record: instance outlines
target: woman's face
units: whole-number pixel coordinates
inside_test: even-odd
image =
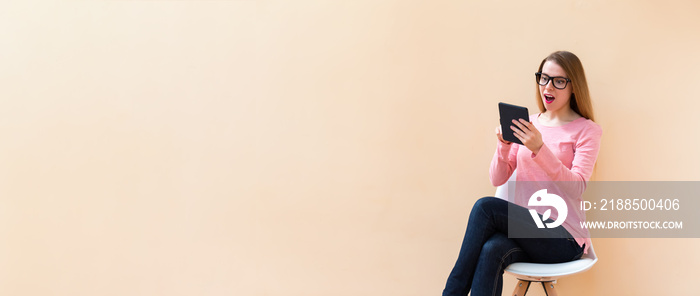
[[[542,100],[546,110],[553,112],[559,111],[563,108],[569,108],[570,99],[573,91],[571,82],[564,81],[562,78],[569,78],[563,69],[559,65],[552,61],[546,61],[542,69],[540,81],[541,83],[548,77],[550,78],[546,85],[539,85],[539,89]],[[560,82],[557,86],[561,87],[565,82],[566,86],[562,89],[555,88],[556,81]]]

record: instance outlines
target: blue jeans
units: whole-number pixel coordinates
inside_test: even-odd
[[[504,200],[493,197],[483,197],[476,202],[470,214],[465,235],[457,261],[447,280],[446,286],[442,296],[453,295],[466,296],[471,289],[471,296],[488,295],[501,295],[504,269],[510,264],[516,262],[558,263],[571,261],[580,258],[583,253],[583,249],[563,227],[559,227],[545,230],[552,233],[552,238],[508,238],[508,229],[509,219],[523,225],[535,225],[531,215],[526,208],[517,206]]]

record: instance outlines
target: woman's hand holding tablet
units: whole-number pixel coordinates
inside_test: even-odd
[[[499,104],[500,122],[501,123],[500,130],[497,134],[500,140],[507,144],[507,142],[514,142],[525,146],[536,155],[543,144],[541,134],[531,122],[529,122],[528,108],[500,102]]]

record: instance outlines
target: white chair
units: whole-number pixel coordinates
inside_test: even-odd
[[[592,267],[598,260],[592,245],[588,248],[588,254],[584,254],[580,259],[569,262],[548,264],[542,263],[534,263],[520,262],[511,264],[506,268],[505,272],[513,275],[519,280],[512,295],[515,296],[521,296],[525,295],[532,282],[540,282],[543,286],[546,295],[553,296],[557,295],[554,285],[559,278],[570,275],[586,271]],[[505,184],[498,187],[495,196],[507,200],[508,186],[508,182],[516,180],[516,170]],[[512,182],[511,186],[516,184]]]

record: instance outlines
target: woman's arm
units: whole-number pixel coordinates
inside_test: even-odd
[[[504,141],[501,135],[500,128],[496,128],[496,133],[498,138],[496,151],[492,160],[489,171],[489,176],[493,186],[499,186],[504,184],[510,177],[517,166],[517,157],[518,145],[514,145],[510,142]]]
[[[533,161],[541,167],[551,180],[558,181],[589,181],[598,155],[602,133],[600,126],[592,122],[584,127],[575,144],[571,169],[567,168],[552,152],[543,142],[541,134],[534,125],[521,119],[520,123],[514,120],[513,123],[518,128],[513,128],[515,134],[532,153],[531,156]]]
[[[588,181],[592,175],[593,169],[599,153],[602,130],[597,124],[591,124],[586,126],[581,135],[575,144],[574,153],[571,169],[568,169],[552,152],[546,145],[542,145],[537,154],[532,156],[533,161],[539,165],[552,180],[561,181]]]

